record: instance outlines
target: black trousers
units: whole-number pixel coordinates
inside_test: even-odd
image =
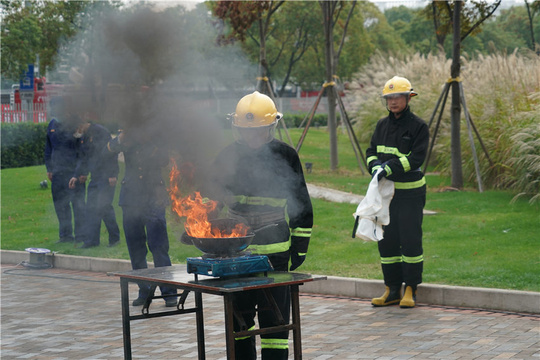
[[[378,244],[382,267],[385,285],[391,287],[401,286],[403,282],[407,285],[415,287],[422,282],[423,260],[422,233],[423,209],[425,205],[425,194],[412,197],[397,197],[393,198],[390,204],[390,224],[384,227],[384,238]]]
[[[69,182],[72,176],[72,173],[59,172],[61,173],[53,173],[51,184],[51,189],[53,201],[59,224],[59,235],[60,239],[74,239],[79,242],[84,241],[85,235],[84,223],[85,219],[85,198],[86,184],[77,183],[75,189],[69,189]]]
[[[271,307],[266,294],[263,290],[254,290],[248,292],[236,294],[233,300],[235,307],[234,331],[254,329],[255,325],[255,316],[258,316],[259,328],[265,328],[284,324],[278,322],[278,317]],[[261,335],[261,354],[263,360],[288,360],[288,331],[279,332]],[[284,321],[287,325],[290,321],[290,287],[279,287],[268,290],[274,299]],[[235,344],[236,360],[253,360],[257,359],[255,336],[235,340]],[[279,264],[277,259],[269,256],[275,270],[283,271],[287,271],[287,263]]]
[[[114,209],[112,205],[115,191],[115,187],[109,185],[108,179],[98,181],[92,180],[88,186],[87,193],[87,212],[86,235],[85,243],[93,245],[100,245],[100,235],[101,223],[103,220],[109,235],[109,243],[114,243],[120,240],[120,233]]]
[[[171,266],[171,261],[168,253],[169,249],[169,242],[164,207],[149,206],[143,207],[127,206],[123,206],[123,226],[127,245],[133,269],[144,269],[148,268],[147,261],[148,248],[151,252],[153,257],[155,267],[160,267]],[[146,297],[149,293],[149,286],[145,285],[139,284],[139,297]],[[176,288],[160,287],[162,295],[176,294]]]

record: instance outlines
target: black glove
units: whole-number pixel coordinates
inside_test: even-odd
[[[292,252],[291,255],[291,262],[290,271],[293,271],[303,264],[306,258],[306,255],[301,255],[295,252]]]
[[[388,163],[389,162],[385,162],[381,164],[381,169],[383,170],[379,172],[377,176],[377,180],[380,181],[382,178],[387,176],[388,175],[386,169],[385,169]],[[375,173],[377,173],[376,171]]]

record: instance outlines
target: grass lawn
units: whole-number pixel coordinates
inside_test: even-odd
[[[426,208],[438,213],[424,217],[424,282],[442,284],[536,291],[540,291],[540,212],[539,205],[530,205],[525,199],[512,203],[512,194],[504,191],[487,191],[479,194],[472,183],[462,192],[443,192],[444,188],[450,184],[450,180],[435,174],[428,174],[428,191]],[[40,190],[39,182],[46,179],[45,166],[1,170],[1,249],[22,250],[29,247],[42,247],[61,254],[123,259],[129,259],[122,232],[120,245],[111,249],[105,246],[108,242],[106,231],[102,225],[102,246],[89,249],[76,249],[73,244],[58,244],[58,223],[54,211],[50,189]],[[314,198],[315,223],[307,260],[299,271],[330,275],[382,280],[376,243],[351,238],[355,205],[334,203]],[[313,163],[313,171],[306,175],[306,180],[311,183],[357,194],[365,194],[370,177],[359,169],[348,137],[342,132],[339,136],[339,169],[334,172],[329,171],[328,134],[323,129],[311,129],[300,151],[301,161]],[[192,246],[182,245],[179,240],[183,227],[182,222],[168,211],[168,225],[171,247],[170,252],[173,263],[184,263],[187,257],[200,256],[200,252]],[[295,143],[301,135],[299,129],[289,129]],[[119,225],[121,225],[122,214],[115,201]]]

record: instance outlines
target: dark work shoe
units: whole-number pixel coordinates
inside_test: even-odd
[[[172,297],[169,297],[165,299],[165,306],[168,307],[176,307],[177,305],[177,300],[176,296]]]
[[[132,302],[132,306],[141,306],[145,304],[146,298],[144,297],[139,297]],[[149,303],[153,302],[152,301],[150,298]]]
[[[92,244],[84,243],[84,244],[79,247],[79,248],[83,249],[95,247],[99,246],[99,244]]]
[[[113,247],[117,246],[120,242],[120,240],[116,240],[118,241],[110,242],[108,246],[109,247]]]
[[[60,238],[57,242],[58,243],[73,243],[74,241],[73,237],[64,237]]]

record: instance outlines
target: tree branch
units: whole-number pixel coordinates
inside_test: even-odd
[[[352,1],[352,5],[347,18],[344,28],[340,44],[335,56],[337,60],[339,58],[345,42],[347,31],[348,26],[352,17],[353,12],[357,2],[357,0],[353,0],[355,1]]]
[[[465,34],[461,36],[461,41],[462,41],[472,32],[478,27],[487,19],[492,15],[501,3],[502,0],[498,0],[494,5],[493,8],[485,17],[481,19],[472,26]]]

